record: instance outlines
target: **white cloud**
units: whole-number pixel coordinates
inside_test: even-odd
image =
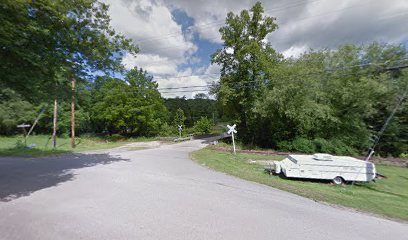
[[[194,71],[190,68],[178,73],[176,76],[166,77],[161,77],[155,78],[159,85],[160,91],[164,97],[186,96],[187,98],[191,98],[198,93],[204,93],[208,94],[208,85],[219,80],[219,65],[209,65],[207,68]],[[170,89],[165,88],[178,88],[181,87],[188,87],[190,88]]]
[[[282,52],[285,58],[294,57],[298,57],[303,53],[309,49],[305,46],[291,46],[290,48]]]
[[[163,57],[159,55],[153,54],[139,54],[135,57],[129,54],[123,58],[123,63],[128,70],[136,66],[142,68],[147,71],[151,74],[156,75],[174,75],[178,74],[177,67],[177,61],[172,60],[167,57]]]
[[[183,60],[197,50],[197,46],[192,43],[190,39],[184,37],[181,26],[176,23],[172,17],[171,10],[160,1],[136,0],[104,0],[111,5],[109,12],[112,19],[112,25],[117,31],[132,39],[141,49],[141,53],[148,54],[154,54],[173,59],[177,59],[179,61]]]
[[[127,55],[122,62],[129,68],[135,66],[142,67],[155,76],[160,88],[173,87],[181,87],[197,85],[206,85],[211,82],[218,79],[220,68],[214,65],[192,69],[184,66],[202,64],[203,60],[194,55],[200,46],[194,44],[193,33],[198,33],[201,39],[205,39],[211,42],[222,43],[218,29],[223,26],[227,13],[231,11],[238,13],[243,9],[249,9],[257,0],[192,1],[188,0],[103,0],[111,5],[109,13],[112,19],[112,24],[116,30],[133,39],[142,49],[136,58]],[[334,48],[340,44],[349,43],[362,44],[374,41],[389,42],[399,42],[408,40],[408,35],[406,31],[406,20],[408,9],[408,0],[339,0],[335,1],[317,0],[312,1],[284,0],[264,1],[263,3],[266,15],[277,17],[279,29],[269,35],[267,39],[279,51],[287,57],[292,56],[296,57],[308,49]],[[193,19],[193,26],[188,27],[184,33],[181,25],[177,24],[171,12],[176,9],[183,11]],[[192,97],[194,93],[188,92],[175,95]],[[167,97],[171,94],[162,94]]]

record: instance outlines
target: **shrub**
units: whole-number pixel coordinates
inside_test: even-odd
[[[308,153],[313,153],[316,151],[315,144],[311,140],[304,138],[300,137],[296,137],[292,142],[286,141],[282,141],[277,144],[279,150],[286,151],[290,151]]]
[[[160,135],[164,137],[175,136],[176,134],[176,129],[177,131],[176,127],[168,125],[169,124],[165,123],[161,126],[161,130]]]
[[[313,140],[313,142],[315,146],[315,150],[320,153],[333,153],[335,152],[335,148],[331,142],[326,140],[326,139],[321,138],[317,138]]]
[[[292,142],[292,145],[293,151],[308,153],[312,153],[316,152],[315,146],[313,142],[313,141],[310,140],[305,138],[299,137]]]
[[[289,152],[293,150],[291,142],[287,141],[282,141],[278,143],[277,146],[279,150],[284,151],[285,151]]]
[[[210,120],[206,117],[201,117],[200,120],[197,121],[194,126],[194,132],[198,134],[205,133],[203,134],[210,133],[210,132],[212,128],[212,124]]]

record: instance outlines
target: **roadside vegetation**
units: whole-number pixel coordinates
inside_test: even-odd
[[[134,142],[149,141],[154,140],[154,138],[147,138],[143,137],[135,138],[125,138],[116,136],[108,137],[100,137],[84,136],[76,139],[76,147],[71,149],[71,139],[66,137],[59,137],[57,140],[58,144],[56,148],[53,148],[51,139],[49,135],[40,135],[30,136],[27,140],[27,148],[25,145],[23,136],[0,137],[0,156],[26,156],[35,157],[53,155],[75,152],[79,152],[93,150],[108,149],[117,147]]]
[[[33,132],[38,135],[50,135],[53,131],[53,119],[55,114],[57,135],[63,139],[71,134],[71,106],[75,106],[75,132],[81,139],[86,134],[134,137],[179,136],[178,125],[184,126],[182,135],[208,133],[213,125],[223,122],[237,125],[237,137],[245,146],[311,153],[318,152],[353,155],[363,153],[377,141],[379,132],[388,116],[395,109],[395,115],[389,123],[375,149],[378,155],[399,157],[408,154],[408,110],[406,98],[408,90],[408,69],[402,67],[408,64],[407,49],[401,45],[375,42],[364,45],[345,44],[331,49],[308,50],[296,58],[285,58],[267,39],[278,27],[276,18],[265,15],[262,4],[258,1],[251,9],[227,14],[224,25],[219,30],[224,44],[211,57],[212,63],[221,67],[219,81],[209,84],[211,96],[200,92],[191,99],[180,97],[165,100],[154,76],[137,66],[132,69],[124,68],[123,57],[139,55],[140,49],[132,40],[116,32],[112,27],[108,13],[109,5],[97,0],[75,2],[69,1],[59,1],[57,5],[51,1],[1,1],[0,50],[0,136],[11,136],[22,133],[16,126],[23,123],[32,125],[37,116],[43,112]],[[167,88],[168,93],[179,89]]]
[[[282,160],[285,156],[277,156],[239,153],[235,156],[229,152],[217,151],[210,148],[206,148],[195,152],[192,155],[193,160],[206,167],[238,177],[243,179],[260,183],[318,201],[329,203],[352,208],[365,212],[372,213],[390,218],[408,221],[408,183],[408,168],[376,164],[377,171],[386,177],[375,182],[350,184],[341,186],[333,185],[327,182],[288,179],[278,176],[270,175],[264,172],[264,167],[259,164],[251,163],[251,161],[268,160]]]

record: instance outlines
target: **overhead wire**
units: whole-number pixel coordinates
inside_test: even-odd
[[[312,18],[325,16],[332,13],[339,12],[349,9],[356,8],[354,7],[359,7],[367,5],[369,3],[366,3],[362,4],[358,4],[351,6],[326,12],[321,14],[315,15],[314,15],[296,20],[295,23],[301,22]],[[185,48],[186,46],[186,44],[177,45],[162,47],[157,48],[153,44],[151,45],[144,46],[145,48],[154,47],[155,50],[159,49],[163,50],[164,49],[170,49],[170,48],[174,49]],[[212,38],[205,38],[206,40],[213,41],[218,40],[221,38],[217,36],[218,37]],[[276,41],[273,43],[279,43],[284,42],[286,41]],[[158,40],[162,40],[164,38],[159,38],[158,36]],[[381,20],[383,19],[378,19]]]
[[[314,1],[304,0],[306,1],[301,1],[295,2],[298,4],[287,5],[289,6],[284,6],[273,8],[265,8],[263,12],[267,14],[267,11],[276,10],[280,11],[295,7],[298,7],[305,3],[310,3],[319,2],[323,0],[312,0]],[[173,37],[171,36],[179,36],[180,34],[180,32],[178,30],[177,32],[169,33],[170,34],[159,36],[161,37],[143,38],[136,41],[138,42],[142,42],[157,39],[162,40],[160,39],[167,38],[167,36]],[[211,25],[222,25],[225,23],[225,19],[220,20],[197,25],[193,26],[194,27],[201,27]]]
[[[297,78],[319,74],[340,72],[341,71],[346,70],[357,67],[382,66],[389,64],[393,62],[397,62],[408,61],[408,58],[405,58],[392,61],[388,61],[380,63],[368,63],[355,65],[339,68],[329,69],[325,69],[325,70],[306,73],[296,75]],[[162,94],[169,94],[193,92],[209,92],[210,88],[214,86],[214,83],[210,84],[202,85],[186,86],[178,87],[156,88]],[[264,83],[259,80],[250,80],[252,81],[240,82],[234,82],[222,83],[232,88],[239,89],[253,87],[248,84]],[[364,74],[360,72],[355,72],[351,73],[346,73],[338,75],[331,75],[330,78],[338,78],[348,76],[360,76]],[[390,71],[394,70],[398,68],[408,68],[408,64],[401,64],[398,65],[387,67],[379,70],[384,71]],[[120,91],[112,89],[108,92],[115,92],[125,94],[133,94],[138,92],[138,90],[120,90]]]

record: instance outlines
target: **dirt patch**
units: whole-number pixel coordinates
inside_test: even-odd
[[[373,158],[372,161],[373,162],[376,164],[382,164],[395,166],[402,167],[408,167],[408,160],[399,158],[395,158],[390,157],[386,158]]]

